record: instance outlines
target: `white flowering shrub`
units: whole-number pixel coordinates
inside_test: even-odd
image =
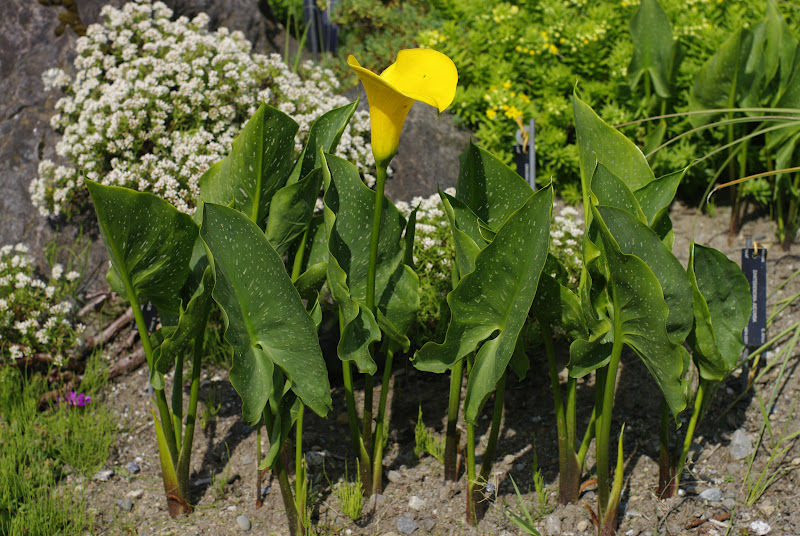
[[[193,213],[200,175],[229,152],[232,140],[262,101],[290,115],[300,126],[294,145],[300,152],[313,121],[326,111],[346,104],[348,99],[334,93],[339,84],[332,72],[306,62],[294,74],[278,55],[251,54],[251,44],[241,32],[230,32],[223,27],[212,33],[207,29],[209,18],[203,13],[191,20],[183,16],[171,22],[172,11],[161,2],[135,0],[119,10],[107,5],[101,10],[106,23],[89,26],[85,36],[78,39],[73,78],[56,68],[42,74],[46,89],[62,88],[66,95],[58,101],[51,125],[64,136],[55,149],[57,154],[71,163],[65,166],[44,159],[30,187],[31,199],[43,216],[71,215],[81,210],[89,199],[82,182],[86,178],[108,185],[117,185],[155,193],[186,213]],[[374,164],[367,134],[369,126],[368,112],[356,112],[341,139],[337,153],[357,165],[368,183],[374,180],[370,172]]]
[[[37,277],[27,247],[22,243],[15,246],[7,245],[0,247],[0,362],[32,356],[38,353],[50,354],[57,366],[62,365],[67,356],[67,352],[76,345],[78,336],[84,331],[84,325],[71,322],[72,303],[67,299],[81,278],[79,272],[71,271],[66,273],[62,265],[54,263],[48,283]]]
[[[551,224],[549,252],[559,260],[566,269],[569,276],[567,286],[574,291],[577,291],[582,265],[582,251],[580,245],[583,238],[583,222],[577,210],[570,206],[565,206],[560,210],[559,215],[555,216]]]

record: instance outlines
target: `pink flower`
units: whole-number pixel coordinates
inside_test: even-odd
[[[87,405],[91,400],[91,396],[81,393],[77,393],[74,391],[70,391],[68,395],[64,398],[58,397],[58,401],[61,402],[63,401],[67,403],[69,407],[83,407]]]

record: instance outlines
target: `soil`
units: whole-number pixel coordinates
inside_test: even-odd
[[[427,424],[442,437],[448,390],[448,377],[417,372],[407,361],[397,359],[389,396],[390,435],[384,462],[384,495],[365,504],[363,518],[353,523],[339,508],[333,487],[345,474],[354,474],[342,387],[332,371],[334,409],[327,420],[306,413],[304,444],[311,466],[313,518],[320,534],[371,535],[389,536],[402,533],[397,523],[403,517],[411,518],[418,527],[413,535],[522,535],[505,512],[507,506],[519,512],[511,478],[517,483],[529,507],[536,511],[537,500],[532,481],[533,441],[553,509],[535,522],[543,534],[594,534],[589,507],[596,508],[594,486],[587,487],[578,504],[556,506],[558,455],[551,393],[542,355],[533,355],[531,370],[524,382],[508,381],[504,418],[493,475],[497,493],[485,499],[490,503],[485,517],[476,530],[465,523],[465,476],[457,483],[444,483],[442,466],[432,457],[414,457],[414,428],[420,404]],[[766,401],[775,388],[778,396],[767,417],[776,435],[786,426],[789,434],[800,428],[800,419],[790,413],[800,390],[797,348],[782,373],[776,365],[742,396],[745,373],[741,368],[721,385],[696,433],[689,476],[683,477],[681,496],[661,502],[656,497],[660,397],[645,367],[633,355],[625,355],[618,382],[612,435],[616,435],[624,421],[625,480],[618,533],[622,535],[759,534],[800,535],[800,445],[796,442],[773,461],[769,471],[786,471],[752,506],[747,506],[747,459],[735,461],[730,452],[731,436],[740,429],[756,444],[763,420],[756,393]],[[106,466],[116,472],[110,480],[77,482],[71,476],[66,485],[81,486],[96,517],[98,534],[177,535],[224,535],[241,533],[236,517],[247,516],[254,534],[288,536],[288,529],[277,481],[265,476],[264,506],[256,509],[256,430],[241,422],[239,398],[229,385],[224,370],[207,370],[202,380],[199,413],[211,392],[221,395],[219,412],[196,430],[192,467],[194,513],[172,521],[167,513],[153,428],[146,367],[112,381],[104,401],[119,414],[120,433]],[[768,284],[770,292],[800,268],[799,257],[772,244],[775,228],[765,217],[746,217],[739,238],[728,244],[728,210],[719,207],[715,218],[699,214],[695,225],[695,209],[676,202],[672,210],[676,239],[674,249],[685,264],[692,227],[696,242],[715,247],[739,263],[745,234],[768,246]],[[588,421],[594,394],[589,382],[579,382],[579,435]],[[748,473],[756,480],[771,455],[766,434]],[[797,305],[784,311],[770,329],[773,336],[800,318]],[[481,437],[478,462],[488,435],[491,404],[487,404],[477,435]],[[800,292],[797,278],[771,298],[770,307],[779,300]],[[591,450],[584,469],[584,479],[592,478],[594,460]],[[777,360],[786,338],[764,360]],[[714,487],[720,492],[707,501],[699,494]],[[127,494],[133,494],[131,511],[121,505]],[[141,471],[132,475],[126,466],[135,460]]]

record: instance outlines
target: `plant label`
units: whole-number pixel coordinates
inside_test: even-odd
[[[141,306],[144,320],[148,333],[153,333],[155,330],[158,323],[158,312],[156,307],[148,300],[144,305]],[[137,331],[136,321],[134,320],[131,326],[131,331]]]
[[[767,293],[766,288],[766,279],[767,267],[766,262],[767,252],[766,248],[756,246],[743,248],[741,266],[750,286],[752,301],[752,311],[750,320],[743,332],[743,343],[747,346],[758,347],[766,342]]]

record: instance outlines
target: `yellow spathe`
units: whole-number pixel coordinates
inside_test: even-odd
[[[403,125],[407,115],[414,101],[420,101],[435,107],[440,113],[451,104],[455,96],[458,77],[457,69],[451,59],[442,53],[429,49],[407,49],[399,51],[396,61],[382,72],[380,76],[361,66],[354,56],[348,56],[348,64],[358,75],[364,86],[370,107],[371,139],[373,153],[377,165],[385,167],[396,154]]]

